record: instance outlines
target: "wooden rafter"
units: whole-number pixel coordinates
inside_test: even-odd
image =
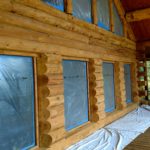
[[[131,12],[127,13],[126,16],[126,20],[129,22],[133,22],[142,20],[149,19],[150,17],[150,8],[145,8],[147,9],[138,10]]]

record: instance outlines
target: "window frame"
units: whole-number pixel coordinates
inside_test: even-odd
[[[113,78],[114,82],[113,80],[114,84],[114,99],[115,107],[113,111],[111,112],[107,112],[105,111],[106,114],[111,114],[116,111],[117,107],[118,103],[117,105],[116,92],[117,92],[116,89],[116,82],[115,77],[116,79],[115,66],[115,62],[114,61],[104,60],[103,59],[102,64],[105,63],[112,63],[113,65]],[[103,81],[104,83],[104,78]],[[104,85],[103,88],[104,90]],[[104,97],[105,99],[105,94]],[[103,72],[102,71],[102,73],[103,73]]]
[[[131,101],[130,102],[127,102],[127,97],[126,97],[126,103],[127,105],[133,103],[134,100],[133,99],[135,98],[133,97],[133,87],[132,87],[132,67],[133,67],[131,63],[124,63],[124,67],[125,67],[125,65],[130,65],[130,81],[131,83],[130,84],[131,85]],[[124,70],[124,81],[127,82],[125,81],[125,70]],[[125,85],[125,92],[126,92],[126,85]],[[125,83],[125,84],[127,84]]]
[[[130,105],[133,103],[137,102],[134,100],[135,96],[134,96],[134,88],[136,88],[134,87],[135,86],[135,80],[134,80],[134,76],[133,76],[134,75],[134,72],[133,71],[135,69],[134,67],[135,67],[133,62],[124,62],[123,65],[128,64],[130,65],[130,79],[131,79],[131,97],[132,99],[131,99],[132,100],[130,103],[126,103],[128,107]],[[125,82],[124,82],[124,85],[125,85]],[[136,81],[136,82],[138,82]],[[124,80],[125,81],[125,80]],[[126,92],[126,91],[125,92]]]
[[[87,82],[87,93],[88,107],[88,121],[83,124],[80,125],[76,127],[71,129],[72,130],[66,130],[64,125],[64,128],[66,132],[66,134],[72,133],[77,131],[79,128],[83,128],[87,126],[87,125],[92,123],[91,119],[92,120],[91,116],[92,118],[92,113],[91,108],[92,110],[91,106],[92,108],[91,104],[90,95],[89,85],[90,87],[89,83],[90,85],[89,80],[89,59],[84,58],[80,58],[74,57],[63,56],[62,59],[62,61],[65,60],[83,61],[86,62],[86,68]]]
[[[18,56],[23,57],[23,56],[26,57],[31,57],[33,62],[32,66],[33,68],[33,75],[34,91],[34,123],[35,129],[34,127],[35,135],[35,146],[30,148],[30,150],[38,150],[39,146],[39,124],[38,120],[39,122],[38,113],[38,102],[37,87],[37,67],[36,63],[37,65],[36,60],[37,62],[36,57],[37,59],[38,55],[34,53],[18,52],[4,51],[1,52],[0,50],[0,55],[11,56],[16,56],[20,57]]]

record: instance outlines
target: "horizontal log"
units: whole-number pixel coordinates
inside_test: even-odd
[[[112,33],[92,24],[90,24],[86,22],[71,16],[67,14],[61,12],[56,9],[53,8],[45,4],[39,0],[36,0],[36,2],[31,1],[33,0],[28,1],[30,0],[25,0],[19,1],[21,0],[15,0],[15,1],[24,5],[32,7],[43,11],[58,18],[62,18],[64,20],[70,21],[70,22],[75,24],[84,28],[87,28],[89,30],[95,30],[93,31],[97,32],[102,35],[105,35],[111,38],[114,37],[114,40],[120,40],[120,38],[125,39],[123,40],[130,41],[130,42],[132,41],[125,38],[121,37],[120,37],[116,35],[115,35]]]
[[[150,17],[150,8],[144,8],[146,9],[135,10],[137,11],[128,12],[126,15],[126,20],[129,22],[141,21],[142,20],[149,19]]]
[[[38,21],[34,20],[31,18],[26,17],[22,16],[12,13],[1,11],[0,12],[0,22],[6,23],[19,26],[29,29],[34,30],[32,31],[37,31],[45,33],[52,35],[57,35],[62,37],[62,36],[67,38],[70,39],[74,39],[74,40],[76,39],[77,41],[80,40],[87,43],[88,42],[88,38],[85,37],[85,36],[81,38],[82,35],[77,34],[72,32],[72,34],[70,34],[70,31],[50,25],[42,23]]]
[[[62,74],[63,73],[63,69],[61,65],[60,64],[56,66],[58,67],[54,67],[49,64],[47,65],[48,69],[47,67],[47,72],[45,73],[50,74]]]
[[[26,40],[22,40],[17,38],[6,37],[4,36],[0,36],[0,49],[12,50],[17,51],[15,50],[22,51],[30,52],[42,53],[40,52],[49,53],[55,53],[62,55],[71,56],[87,58],[91,57],[92,58],[101,58],[103,59],[115,61],[115,60],[122,61],[134,62],[136,60],[133,58],[128,58],[124,57],[105,54],[105,51],[100,51],[99,53],[95,53],[86,51],[87,52],[76,49],[72,48],[67,48],[63,46],[54,45],[54,44],[41,43],[33,41]]]
[[[50,109],[50,107],[58,106],[62,104],[64,104],[64,95],[55,95],[57,96],[47,97],[47,98],[49,102],[49,107],[48,105],[47,109]]]
[[[12,37],[16,37],[18,38],[22,37],[21,38],[40,42],[56,44],[64,45],[68,47],[68,45],[68,43],[72,43],[71,44],[69,47],[74,47],[74,46],[72,45],[77,45],[78,45],[77,48],[86,50],[93,51],[94,47],[93,48],[87,45],[83,44],[82,44],[81,48],[79,45],[81,45],[78,43],[74,44],[72,42],[68,41],[68,42],[63,39],[60,40],[59,40],[53,36],[53,38],[52,40],[50,36],[47,36],[44,34],[39,33],[28,30],[27,30],[13,26],[8,25],[4,24],[1,24],[0,27],[1,35]],[[54,62],[52,61],[54,60],[47,60],[50,61],[52,62],[50,63],[59,63],[60,61],[56,59]],[[62,41],[63,44],[62,44],[58,41]],[[99,47],[96,51],[98,52],[99,51]],[[106,53],[105,51],[104,53]],[[76,46],[75,47],[75,49],[76,47]]]
[[[98,95],[94,97],[97,99],[97,103],[105,102],[104,101],[105,99],[103,93],[102,95]]]
[[[54,107],[50,107],[46,108],[50,111],[50,113],[51,118],[54,118],[60,115],[64,114],[64,104],[59,105]]]
[[[50,121],[51,127],[51,131],[58,129],[62,127],[64,127],[64,114],[62,114],[54,118],[49,117],[47,120],[49,123]]]
[[[86,50],[87,51],[99,52],[102,49],[102,50],[105,50],[106,49],[106,43],[103,44],[103,48],[101,44],[101,48],[97,46],[88,45],[81,42],[77,42],[77,41],[71,41],[71,40],[67,40],[67,39],[61,38],[57,36],[57,33],[55,35],[52,36],[52,35],[46,35],[41,33],[33,32],[30,27],[30,30],[27,30],[13,26],[8,25],[6,26],[6,24],[3,24],[1,26],[1,35],[4,35],[4,36],[15,37],[15,38],[20,38],[21,37],[22,39],[28,39],[28,40],[38,41],[38,42],[42,42],[42,43],[51,43],[52,44],[62,45],[62,46],[70,47],[70,48],[77,48],[78,49]],[[15,25],[15,23],[16,21],[14,20],[13,21],[9,21],[12,20],[12,18],[11,19],[8,19],[11,16],[11,17],[14,17],[14,15],[11,15],[9,14],[10,16],[8,17],[8,14],[5,13],[1,13],[1,15],[5,14],[5,17],[7,18],[7,21],[6,21],[6,18],[5,21],[4,20],[2,20],[3,22],[12,24],[12,22],[13,22],[13,24]],[[119,47],[117,47],[116,48],[112,46],[109,46],[109,48],[107,48],[107,49],[113,49],[114,51],[113,51],[113,55],[118,55],[118,54],[123,56],[126,55],[128,53],[122,54],[123,51],[121,53],[120,52],[118,53],[118,52],[117,50]],[[42,31],[45,32],[41,29],[44,26],[43,24],[42,26],[40,24],[38,25],[38,23],[34,24],[35,22],[32,20],[32,25],[30,25],[30,26],[34,26],[34,31],[35,30],[37,25],[38,25],[38,29],[41,32]],[[18,23],[21,24],[22,27],[29,27],[29,24],[31,21],[29,22],[29,20],[28,20],[28,24],[27,21],[24,21],[22,20],[22,22]],[[49,33],[49,31],[56,31],[60,30],[59,27],[58,30],[57,29],[54,30],[53,28],[51,30],[48,29],[48,27],[45,27],[44,30],[45,30],[46,34]],[[104,51],[104,53],[107,53],[107,55],[110,55],[112,52],[110,50]],[[134,54],[130,54],[130,57]],[[19,19],[16,19],[17,20],[17,23]],[[77,39],[80,39],[81,38],[82,39],[82,36],[80,38]],[[23,19],[20,17],[20,19]],[[40,28],[39,25],[41,26]],[[46,28],[46,30],[45,29]],[[71,35],[72,36],[72,34]]]
[[[100,80],[96,81],[96,87],[98,88],[102,88],[104,85],[104,81],[103,80]]]
[[[64,93],[64,86],[62,85],[50,85],[52,86],[48,86],[49,92],[50,90],[49,96],[63,95]]]
[[[104,91],[103,88],[96,88],[96,90],[95,88],[96,96],[100,95],[104,95]]]
[[[98,38],[101,36],[94,31],[88,30],[82,27],[80,27],[72,23],[69,24],[68,21],[63,23],[61,22],[65,20],[59,19],[57,16],[57,19],[52,18],[51,19],[47,19],[50,17],[54,17],[47,14],[36,9],[30,8],[19,4],[13,3],[13,11],[14,11],[19,14],[34,18],[35,19],[43,22],[43,20],[45,24],[46,23],[52,24],[56,26],[60,26],[62,28],[64,28],[68,30],[70,29],[81,34],[85,34],[87,36]],[[110,34],[109,32],[110,35],[108,36],[109,37],[104,39],[108,41],[113,41],[114,44],[115,42],[116,41],[120,41],[120,38],[115,38],[118,37]],[[123,45],[124,41],[127,42],[127,39],[123,38],[121,39]],[[103,33],[104,34],[100,33],[104,36],[102,37],[105,37],[105,34]],[[128,43],[130,43],[132,42],[128,40]],[[128,45],[129,44],[124,44],[124,46]],[[111,36],[111,39],[108,39],[110,36]],[[112,35],[115,37],[113,38],[112,39]],[[41,18],[41,15],[45,15],[43,16]],[[24,11],[24,10],[28,10],[29,11]],[[51,22],[49,21],[53,21],[53,23]],[[61,26],[63,26],[64,24],[64,27]],[[107,32],[106,30],[105,32]],[[56,21],[57,20],[57,23]]]
[[[105,108],[105,104],[106,103],[102,102],[97,104],[98,108],[98,112],[100,112],[104,113],[105,111],[104,112]]]
[[[54,143],[65,137],[66,133],[65,129],[63,128],[65,127],[62,127],[56,130],[51,131],[48,133],[51,137],[52,139],[52,143]]]

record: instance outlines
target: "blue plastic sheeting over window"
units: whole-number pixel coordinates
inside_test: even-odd
[[[88,122],[88,97],[87,74],[87,69],[86,62],[81,61],[65,60],[63,61],[64,87],[65,105],[65,126],[66,130],[70,130],[87,122]]]
[[[130,64],[125,64],[124,66],[125,78],[125,82],[126,96],[126,102],[128,103],[132,102],[132,95],[131,82],[131,77]]]
[[[30,57],[8,56],[4,55],[0,55],[0,150],[27,150],[35,145],[34,113],[34,91],[33,70],[33,65],[32,58]]]
[[[115,97],[114,90],[115,92],[114,87],[114,65],[111,63],[103,63],[103,72],[104,84],[104,88],[105,104],[105,112],[112,112],[115,108]]]
[[[92,22],[91,13],[91,0],[72,0],[73,6],[73,16],[77,17],[78,18],[86,21],[91,23]]]
[[[64,0],[43,0],[43,2],[48,3],[46,4],[50,5],[59,10],[64,11]]]
[[[113,5],[113,12],[114,26],[114,32],[118,35],[123,36],[123,25],[119,15],[116,7],[114,3]]]
[[[109,4],[109,0],[97,0],[97,8],[98,22],[98,26],[99,26],[107,30],[110,30],[110,19]]]

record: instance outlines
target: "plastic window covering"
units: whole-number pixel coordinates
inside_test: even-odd
[[[125,64],[124,67],[125,78],[125,82],[126,96],[126,101],[127,103],[131,103],[132,101],[132,95],[131,82],[131,70],[130,72],[131,68],[130,70],[130,64]]]
[[[35,146],[35,133],[34,124],[35,126],[34,119],[34,91],[33,70],[33,65],[32,58],[30,57],[8,56],[4,55],[0,55],[0,149],[3,150],[27,150],[34,146]]]
[[[150,61],[148,61],[146,62],[147,66],[147,74],[148,88],[148,100],[150,100]]]
[[[91,13],[91,0],[72,0],[73,8],[73,16],[77,17],[77,18],[81,19],[90,23],[92,22]]]
[[[103,65],[103,72],[104,84],[104,88],[105,104],[105,112],[112,112],[115,108],[115,97],[114,82],[114,65],[112,63],[108,63],[104,62]]]
[[[98,26],[103,28],[107,30],[110,30],[110,19],[109,4],[109,0],[97,0],[97,8],[98,22]]]
[[[118,35],[123,36],[123,25],[119,15],[116,7],[114,3],[113,4],[113,12],[114,26],[114,32]]]
[[[66,60],[64,60],[63,63],[63,69],[64,81],[64,85],[65,109],[65,127],[67,131],[79,126],[87,122],[88,122],[88,93],[87,74],[87,66],[86,62],[82,61]]]
[[[55,8],[59,10],[64,11],[64,0],[44,0],[42,1],[49,5],[54,7]]]

